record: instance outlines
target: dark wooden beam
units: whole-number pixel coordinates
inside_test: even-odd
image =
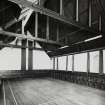
[[[49,40],[49,17],[47,15],[47,21],[46,25],[47,23],[46,30],[46,39]]]
[[[57,69],[56,67],[57,71],[59,69],[59,65],[58,56],[57,59]]]
[[[87,39],[98,36],[97,34],[94,34],[83,31],[77,31],[75,32],[68,37],[68,41],[69,39],[68,44],[68,45],[75,44],[75,43],[79,43]]]
[[[3,26],[4,28],[5,29],[6,29],[10,27],[17,22],[19,21],[15,18],[12,20],[11,20]]]
[[[72,72],[74,72],[74,59],[75,61],[74,57],[74,53],[72,56]]]
[[[90,0],[88,0],[89,4],[89,27],[91,27],[92,23],[92,1]]]
[[[0,29],[0,34],[6,36],[11,36],[9,37],[13,36],[11,37],[16,37],[20,39],[27,39],[28,40],[42,42],[52,44],[58,45],[62,46],[62,44],[60,44],[60,43],[56,41],[50,40],[39,38],[34,37],[25,35],[26,34],[19,34],[5,31],[1,30]]]
[[[60,15],[63,15],[63,0],[60,0]]]
[[[53,59],[53,70],[55,70],[55,56]]]
[[[92,41],[79,43],[77,44],[72,45],[68,47],[62,49],[58,49],[54,51],[48,53],[50,57],[51,55],[51,57],[65,55],[71,54],[75,54],[84,52],[93,51],[101,49],[104,49],[105,47],[105,38],[100,38],[102,39],[97,39]]]
[[[26,48],[21,48],[21,70],[26,70],[26,54],[27,56],[26,52]],[[21,45],[25,47],[27,46],[27,40],[25,39],[21,41]],[[22,21],[22,34],[24,34],[25,33],[24,28],[24,21]],[[11,35],[12,35],[12,34],[11,33]]]
[[[57,41],[58,43],[60,38],[59,33],[59,24],[57,24],[57,39],[56,37]]]
[[[95,30],[94,32],[93,29],[89,28],[90,27],[85,27],[78,23],[66,18],[65,16],[62,16],[55,12],[44,8],[29,1],[23,0],[10,0],[8,1],[14,2],[20,5],[31,8],[32,9],[36,12],[39,12],[40,13],[48,16],[58,20],[70,25],[75,26],[73,27],[77,27],[84,30],[91,32],[95,34],[101,34],[101,32]]]
[[[28,41],[28,42],[29,47],[28,52],[28,70],[33,70],[33,49],[29,48],[34,46],[33,43],[34,42]]]
[[[32,47],[21,45],[16,45],[3,43],[0,43],[1,48],[4,47],[17,48],[22,49],[26,49],[27,48],[35,50],[44,51],[44,49],[40,48]],[[47,50],[47,49],[46,48],[46,50]]]
[[[102,29],[102,16],[100,14],[99,19],[99,31],[103,30]]]
[[[76,20],[78,23],[79,19],[79,2],[80,1],[76,0]]]
[[[38,36],[38,13],[35,13],[35,38],[39,37]]]
[[[26,48],[22,48],[21,51],[21,70],[26,70]],[[26,47],[25,46],[27,45],[27,41],[25,40],[22,41],[22,46]]]
[[[20,15],[19,19],[14,18],[14,19],[10,21],[3,26],[4,28],[5,29],[6,29],[19,22],[25,19],[25,18],[30,11],[30,9],[28,8],[24,10],[23,10]]]
[[[90,73],[90,54],[91,53],[87,52],[87,73]]]
[[[100,50],[99,53],[99,73],[102,74],[103,74],[103,50]]]

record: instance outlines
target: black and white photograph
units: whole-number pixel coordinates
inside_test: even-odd
[[[105,0],[0,0],[0,105],[105,105]]]

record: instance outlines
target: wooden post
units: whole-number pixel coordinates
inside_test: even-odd
[[[38,36],[38,13],[35,13],[35,38],[39,37]]]
[[[102,74],[103,72],[103,50],[100,50],[99,53],[99,73]]]
[[[103,50],[100,50],[99,53],[99,73],[102,74],[103,72]],[[99,19],[99,31],[103,30],[102,29],[102,16],[100,14]]]
[[[92,23],[92,5],[91,0],[89,0],[89,27],[91,27]]]
[[[79,19],[79,0],[76,0],[76,20],[78,23]]]
[[[57,69],[56,67],[57,71],[59,69],[58,58],[57,56]]]
[[[74,72],[74,55],[72,55],[72,72]]]
[[[63,15],[63,0],[60,0],[60,15]]]
[[[91,53],[87,52],[87,73],[91,72],[90,71],[90,54]]]
[[[53,58],[53,70],[55,70],[55,58]]]
[[[28,50],[28,70],[32,70],[33,68],[33,51],[32,46],[33,48],[33,42],[32,41],[28,41],[28,45],[30,48]]]
[[[40,6],[41,2],[40,4],[41,0],[38,0],[38,3]]]
[[[22,48],[21,51],[21,70],[26,70],[26,48]],[[21,44],[22,42],[22,46],[26,46],[27,44],[27,40],[22,40]],[[24,24],[22,20],[22,34],[26,33],[24,31]]]
[[[100,14],[99,19],[99,31],[103,30],[102,29],[102,16]]]
[[[57,22],[57,42],[59,42],[59,24]]]
[[[92,4],[91,0],[89,0],[89,24],[88,22],[90,28],[92,25]],[[91,72],[90,71],[90,52],[87,52],[87,73]]]
[[[66,72],[68,69],[68,56],[66,56]]]
[[[21,51],[21,70],[26,70],[26,48],[22,48]],[[26,40],[22,40],[22,46],[26,46],[27,42]]]
[[[46,33],[46,39],[49,40],[49,16],[47,16],[47,20]]]

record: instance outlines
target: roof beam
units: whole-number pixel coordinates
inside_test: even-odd
[[[58,20],[73,26],[76,27],[80,28],[80,29],[88,31],[95,34],[103,34],[100,32],[95,30],[94,32],[91,28],[87,27],[85,27],[76,22],[72,21],[68,19],[64,16],[62,16],[59,14],[55,12],[44,8],[29,1],[23,0],[10,0],[8,1],[14,2],[20,5],[31,8],[32,9],[36,12],[40,12],[40,13],[51,17]]]
[[[19,21],[15,18],[14,19],[10,21],[4,25],[4,29],[6,29],[10,27],[16,23],[17,22]]]
[[[28,40],[41,42],[46,43],[58,45],[62,46],[61,45],[63,44],[56,42],[58,41],[49,40],[40,38],[36,38],[32,36],[26,36],[28,35],[14,33],[1,30],[0,29],[0,33],[1,37],[3,34],[4,36],[17,37],[19,39],[27,39]]]
[[[6,29],[10,27],[16,23],[21,21],[26,17],[24,24],[26,24],[33,11],[32,9],[26,8],[28,9],[23,9],[23,10],[20,15],[19,19],[17,19],[15,18],[4,25],[4,29]]]
[[[76,20],[78,23],[79,19],[79,0],[76,0]]]
[[[44,51],[44,49],[42,48],[32,47],[19,45],[8,44],[0,42],[0,46],[1,48],[4,47],[17,48],[22,48],[20,49],[25,48],[34,49],[35,50]]]
[[[33,10],[29,10],[26,15],[26,17],[24,21],[23,22],[24,27],[27,23],[33,12]]]
[[[93,26],[92,25],[92,1],[91,0],[87,1],[89,2],[89,27]]]
[[[93,51],[101,49],[105,49],[105,38],[100,38],[102,39],[97,39],[92,41],[79,43],[79,44],[72,45],[63,49],[58,49],[54,51],[47,53],[50,55],[48,56],[54,57],[55,56],[59,56],[71,54],[74,54],[86,52]]]

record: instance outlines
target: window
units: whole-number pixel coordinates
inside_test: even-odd
[[[0,70],[21,70],[21,49],[12,48],[8,48],[6,47],[0,50]]]
[[[68,71],[72,71],[72,55],[69,55],[68,58]]]
[[[87,70],[87,53],[81,53],[83,54],[78,54],[74,55],[74,70],[77,71],[82,72],[86,72]]]
[[[53,69],[53,59],[52,59],[47,55],[45,51],[41,51],[35,50],[33,52],[33,69]],[[37,43],[36,42],[36,47],[39,48],[41,48],[41,46]]]
[[[96,52],[90,52],[90,72],[95,73],[99,73],[99,51],[94,51]]]
[[[66,70],[66,56],[61,56],[63,57],[59,57],[58,60],[58,69],[61,70]]]
[[[53,60],[51,60],[51,58],[43,51],[33,51],[33,69],[53,69],[53,62],[52,64]]]

